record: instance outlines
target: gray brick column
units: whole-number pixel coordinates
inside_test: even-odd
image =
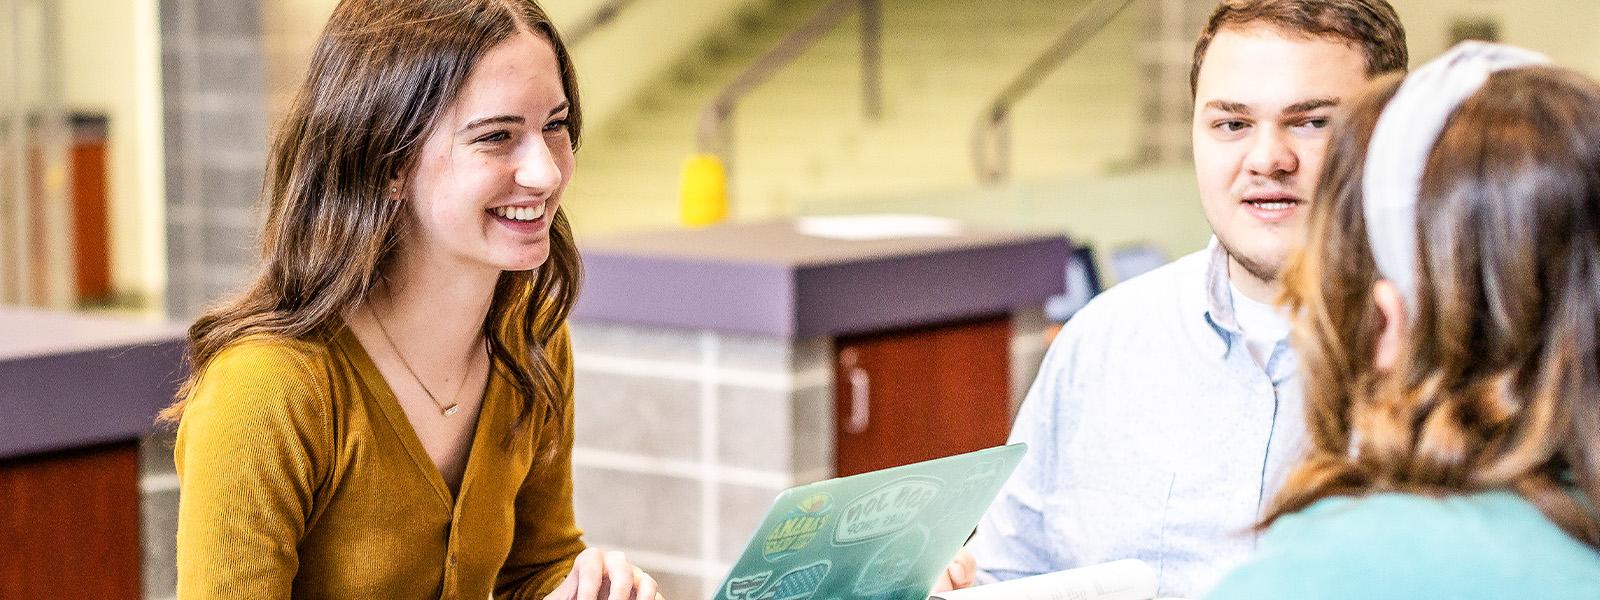
[[[1160,165],[1187,164],[1192,155],[1190,135],[1192,115],[1192,102],[1189,79],[1194,43],[1207,18],[1217,3],[1213,0],[1145,0],[1146,26],[1145,48],[1141,55],[1141,97],[1144,102],[1140,124],[1138,160],[1141,164]]]
[[[254,245],[258,220],[257,207],[267,144],[265,65],[260,0],[161,0],[167,205],[168,264],[167,313],[175,319],[188,319],[245,281],[255,262]]]
[[[258,203],[267,144],[267,103],[261,0],[160,0],[167,208],[167,315],[176,320],[187,320],[246,281],[256,260],[254,247],[259,220]],[[172,435],[158,433],[141,444],[142,531],[144,596],[147,600],[175,598],[176,572],[175,552],[178,488],[172,457]]]

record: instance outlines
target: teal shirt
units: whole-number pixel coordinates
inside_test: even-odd
[[[1262,538],[1257,557],[1226,576],[1206,597],[1213,599],[1418,598],[1483,599],[1527,598],[1600,599],[1600,553],[1563,532],[1529,503],[1508,491],[1440,498],[1398,494],[1381,494],[1363,498],[1327,498],[1276,522]]]

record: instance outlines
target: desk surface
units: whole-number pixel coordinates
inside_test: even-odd
[[[0,307],[0,361],[4,361],[109,348],[141,345],[183,339],[185,325],[162,320],[51,311],[14,307]]]
[[[154,415],[170,402],[184,373],[182,363],[184,326],[172,322],[5,307],[0,309],[0,459],[137,439],[155,428]]]
[[[956,223],[940,234],[895,236],[855,240],[823,238],[800,231],[805,221],[785,220],[761,223],[736,223],[695,230],[676,229],[590,240],[582,246],[586,272],[584,288],[572,317],[577,320],[746,333],[779,337],[837,336],[1009,313],[1062,292],[1071,242],[1060,234],[990,229]]]
[[[861,215],[853,217],[818,217],[749,223],[728,223],[697,229],[673,229],[633,233],[580,241],[580,249],[587,255],[628,256],[676,259],[707,263],[718,262],[775,265],[793,268],[821,267],[1009,246],[1063,236],[1048,232],[986,227],[944,219],[949,229],[932,235],[918,234],[870,236],[857,238],[824,237],[807,232],[808,224],[815,222],[822,228],[832,219],[860,218],[859,226],[892,228],[897,217],[908,220],[919,217],[911,215]],[[912,221],[911,225],[934,225]],[[847,221],[837,221],[843,225],[852,225]]]

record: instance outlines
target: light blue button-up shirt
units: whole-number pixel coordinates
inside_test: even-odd
[[[1213,241],[1210,247],[1108,290],[1075,315],[1053,343],[1012,430],[1011,442],[1027,442],[1031,449],[984,519],[971,546],[983,583],[1130,558],[1142,559],[1158,570],[1161,596],[1199,596],[1252,553],[1257,539],[1250,529],[1299,455],[1305,430],[1300,383],[1287,339],[1278,342],[1264,368],[1252,357],[1234,317],[1225,252]]]

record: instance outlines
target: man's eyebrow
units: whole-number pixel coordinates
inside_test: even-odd
[[[479,127],[492,124],[523,124],[527,121],[522,117],[517,115],[503,114],[471,120],[459,130],[463,132]]]
[[[1300,114],[1313,111],[1319,109],[1338,106],[1340,103],[1340,99],[1331,97],[1309,99],[1290,105],[1283,110],[1283,114]]]
[[[1207,108],[1229,113],[1248,115],[1252,112],[1248,105],[1238,102],[1219,100],[1213,100],[1206,103]]]

